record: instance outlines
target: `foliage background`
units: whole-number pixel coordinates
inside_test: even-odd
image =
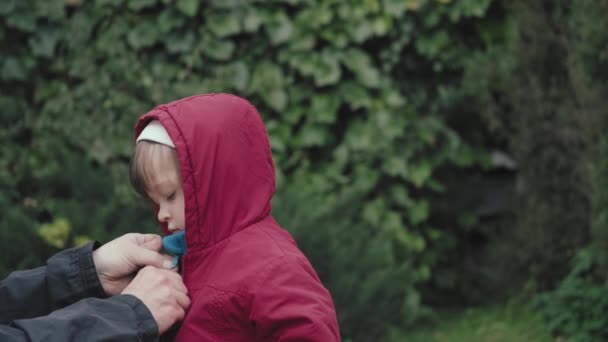
[[[593,328],[560,329],[562,320],[576,327],[584,316],[568,315],[567,289],[604,288],[607,238],[606,182],[608,171],[604,159],[608,141],[602,134],[608,126],[605,101],[608,40],[605,19],[608,9],[607,1],[395,0],[208,0],[64,0],[30,1],[5,0],[0,3],[0,200],[0,276],[16,269],[36,267],[58,250],[92,239],[106,241],[129,231],[157,231],[153,216],[128,185],[127,168],[132,148],[132,129],[137,117],[158,104],[196,93],[231,92],[248,98],[258,107],[268,128],[277,169],[278,192],[274,201],[274,215],[296,238],[334,296],[345,341],[399,340],[399,331],[436,318],[436,310],[495,302],[514,295],[539,296],[538,309],[557,337],[582,332],[582,340],[601,339],[605,325],[600,317]],[[581,312],[603,312],[598,301],[589,300]],[[588,259],[583,282],[579,263]]]

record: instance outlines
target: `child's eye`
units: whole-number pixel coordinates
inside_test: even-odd
[[[176,192],[171,193],[168,197],[167,195],[167,200],[171,201],[172,200],[175,198]]]

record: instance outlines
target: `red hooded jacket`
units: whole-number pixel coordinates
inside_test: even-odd
[[[340,341],[339,330],[334,306],[329,292],[322,284],[313,268],[288,232],[281,228],[271,215],[271,199],[275,190],[275,175],[268,136],[260,116],[254,106],[242,98],[227,94],[207,94],[189,97],[157,107],[140,118],[135,129],[136,138],[151,119],[159,120],[166,129],[175,146],[181,168],[185,205],[187,253],[182,260],[182,274],[192,304],[177,334],[176,341]]]

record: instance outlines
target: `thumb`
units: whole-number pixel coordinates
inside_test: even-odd
[[[130,258],[133,263],[139,267],[152,266],[163,269],[170,269],[173,267],[173,263],[171,257],[166,255],[161,254],[156,251],[149,249],[144,246],[140,247],[135,247],[131,252]]]

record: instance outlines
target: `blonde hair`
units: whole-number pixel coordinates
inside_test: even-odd
[[[151,200],[148,195],[150,184],[155,177],[158,171],[158,167],[160,163],[171,162],[175,168],[179,177],[181,177],[179,162],[177,154],[174,148],[155,142],[145,140],[141,140],[136,145],[130,162],[129,171],[129,176],[131,184],[136,192],[141,196],[147,199]]]

